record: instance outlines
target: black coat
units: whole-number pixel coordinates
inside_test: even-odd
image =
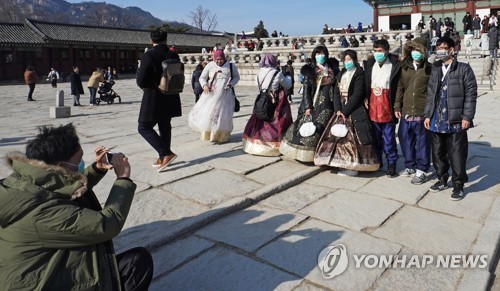
[[[498,27],[492,27],[490,28],[487,34],[488,34],[489,40],[489,50],[494,50],[498,48],[499,35],[500,33],[497,28]]]
[[[391,111],[393,118],[393,120],[396,124],[398,121],[394,114],[394,105],[396,97],[398,84],[401,74],[401,68],[400,63],[397,56],[393,54],[389,53],[387,57],[392,64],[392,68],[391,72],[389,93],[390,97],[389,99]],[[366,61],[364,66],[365,70],[365,90],[367,100],[369,101],[370,97],[372,77],[372,71],[374,64],[375,66],[376,60],[372,57]]]
[[[194,94],[198,95],[203,93],[203,89],[201,85],[199,80],[201,75],[202,71],[198,71],[196,70],[192,72],[191,84],[193,91]]]
[[[140,65],[137,74],[137,85],[144,91],[139,116],[139,122],[156,122],[159,117],[177,117],[182,115],[180,98],[179,94],[167,95],[162,94],[158,88],[162,73],[162,68],[161,64],[164,59],[179,59],[179,56],[175,53],[169,50],[165,44],[159,44],[150,49],[142,56]]]
[[[348,88],[348,101],[344,106],[341,101],[340,90],[336,87],[334,94],[334,112],[341,111],[346,118],[350,117],[356,131],[357,136],[362,144],[373,144],[374,140],[372,126],[366,109],[364,106],[364,101],[366,96],[365,89],[365,75],[363,69],[358,65],[354,74]],[[344,68],[341,73],[337,76],[337,80],[340,84],[342,76],[346,71]]]
[[[448,73],[448,93],[447,97],[448,105],[448,115],[450,123],[458,123],[464,120],[472,121],[475,115],[477,94],[477,82],[473,71],[469,64],[459,62],[454,58]],[[432,118],[440,92],[441,80],[443,76],[442,67],[442,61],[438,61],[433,65],[427,89],[427,99],[424,116],[428,118]]]
[[[81,80],[80,74],[78,74],[74,72],[72,72],[70,76],[71,90],[71,95],[84,94],[83,86]]]
[[[300,114],[304,113],[308,109],[313,109],[313,98],[317,87],[316,80],[315,63],[304,65],[301,69],[301,73],[303,76],[303,98],[301,103],[299,106],[298,113]],[[334,58],[329,58],[326,62],[329,68],[331,68],[335,78],[338,74],[339,70],[338,71],[339,64],[338,60]],[[335,85],[331,87],[335,87]]]

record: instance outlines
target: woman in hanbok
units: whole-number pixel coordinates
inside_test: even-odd
[[[323,131],[330,118],[333,114],[333,93],[336,86],[336,77],[339,71],[338,64],[340,63],[334,58],[329,58],[328,49],[323,45],[318,45],[312,52],[312,61],[310,65],[305,65],[300,69],[303,76],[303,97],[298,110],[297,118],[287,131],[285,136],[280,146],[280,151],[284,156],[304,162],[313,162],[315,149]],[[316,128],[314,133],[309,136],[301,136],[300,132],[300,128],[304,122],[313,122]]]
[[[365,93],[365,81],[363,69],[359,66],[356,51],[352,50],[345,50],[342,55],[342,60],[344,63],[344,68],[339,75],[337,79],[339,83],[338,90],[335,91],[334,100],[336,114],[332,116],[325,129],[316,149],[314,160],[315,165],[324,165],[340,168],[339,175],[350,176],[357,176],[359,171],[378,171],[380,164],[374,145],[374,137],[372,128],[367,111],[364,105]],[[335,124],[345,124],[347,128],[347,135],[344,137],[339,137],[332,134],[331,129]]]
[[[245,128],[242,139],[243,149],[246,153],[264,156],[280,156],[279,148],[281,141],[286,131],[293,121],[289,102],[286,97],[286,91],[292,86],[292,80],[290,76],[285,76],[282,72],[277,69],[278,63],[276,56],[272,54],[265,54],[259,63],[261,68],[256,79],[257,85],[260,90],[266,90],[271,82],[270,93],[277,104],[274,113],[273,120],[267,121],[258,118],[254,112],[250,118]]]
[[[199,100],[194,106],[189,114],[188,118],[189,126],[194,130],[201,133],[201,139],[217,143],[224,143],[229,141],[233,125],[233,116],[235,105],[235,97],[233,87],[237,84],[240,79],[237,67],[226,60],[225,56],[222,50],[218,50],[214,52],[214,61],[207,64],[202,73],[199,80],[203,90]]]

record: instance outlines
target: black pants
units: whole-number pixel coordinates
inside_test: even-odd
[[[51,82],[51,84],[53,88],[57,88],[57,79],[52,79]]]
[[[450,134],[444,133],[438,133],[432,132],[430,133],[432,154],[433,163],[436,170],[437,177],[443,182],[447,181],[449,177],[448,171],[451,164],[452,174],[452,180],[453,184],[458,184],[462,185],[469,180],[466,171],[466,163],[468,152],[468,142],[467,131],[457,133]]]
[[[171,117],[160,117],[157,122],[139,122],[138,131],[145,140],[157,151],[160,158],[161,158],[172,153],[171,148],[171,121]],[[158,123],[159,135],[154,128],[154,126]]]
[[[32,100],[33,94],[35,87],[36,84],[34,83],[32,84],[28,84],[29,87],[28,100]]]
[[[151,254],[145,248],[137,247],[126,251],[116,256],[122,284],[124,290],[148,290],[148,288],[151,283],[153,275],[153,260]]]

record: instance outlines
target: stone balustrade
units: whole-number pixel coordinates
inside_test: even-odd
[[[258,64],[264,53],[274,53],[283,66],[289,60],[293,60],[296,76],[295,80],[298,82],[298,76],[300,68],[302,67],[306,58],[311,56],[311,52],[317,44],[322,43],[328,48],[330,56],[339,58],[341,52],[345,50],[340,44],[340,39],[343,35],[349,37],[353,35],[357,38],[360,43],[359,47],[350,47],[348,48],[357,51],[359,61],[365,60],[371,54],[373,46],[373,39],[386,38],[391,46],[391,52],[399,53],[407,33],[412,33],[415,38],[422,34],[417,31],[405,30],[404,31],[374,32],[323,35],[268,38],[262,39],[265,45],[262,51],[249,51],[244,47],[238,48],[236,52],[227,53],[226,56],[232,62],[236,64],[240,73],[240,84],[249,85],[254,84],[254,80],[259,68]],[[194,53],[192,54],[180,54],[181,60],[185,64],[186,80],[190,81],[192,72],[197,65],[205,61],[207,62],[212,61],[213,54],[209,53]],[[304,39],[304,45],[298,48],[292,48],[291,43],[297,39]],[[364,42],[360,41],[361,36],[365,38]],[[239,40],[238,44],[243,42],[247,40]]]

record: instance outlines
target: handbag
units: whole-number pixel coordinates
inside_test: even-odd
[[[238,99],[236,97],[235,91],[233,86],[231,86],[231,89],[233,93],[235,100],[234,112],[239,112],[240,110],[240,103]],[[231,62],[230,64],[230,76],[231,80],[233,76],[233,67]]]
[[[303,137],[309,137],[315,134],[316,130],[316,127],[312,121],[312,117],[305,116],[304,119],[305,122],[300,126],[299,130],[299,134]]]
[[[332,126],[330,130],[331,134],[335,136],[336,137],[342,138],[346,136],[348,132],[348,129],[346,125],[342,123],[336,123],[336,124]]]

